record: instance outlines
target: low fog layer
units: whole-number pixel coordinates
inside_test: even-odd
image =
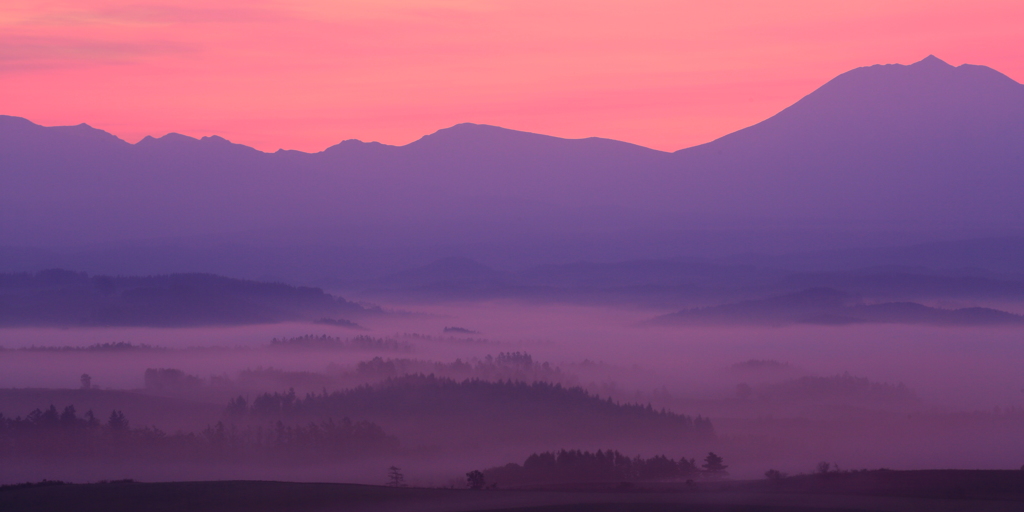
[[[1017,363],[1024,355],[1020,340],[1024,330],[1014,327],[943,327],[919,325],[664,326],[646,322],[664,311],[500,300],[468,303],[401,305],[408,312],[375,316],[362,330],[312,323],[200,328],[11,328],[0,330],[0,412],[7,418],[27,417],[35,409],[74,407],[80,415],[90,410],[105,424],[113,410],[124,413],[132,428],[152,426],[169,434],[195,432],[205,439],[221,425],[243,437],[281,422],[295,428],[326,421],[366,422],[380,431],[384,444],[367,446],[328,460],[295,458],[286,464],[255,445],[221,459],[182,459],[155,463],[124,457],[103,461],[107,474],[154,479],[241,477],[319,479],[342,473],[350,480],[383,484],[385,467],[400,463],[411,481],[443,486],[464,472],[520,462],[532,453],[563,450],[618,450],[634,455],[697,458],[712,450],[725,456],[734,477],[756,477],[769,468],[801,473],[823,459],[847,468],[1014,468],[1024,439],[1024,386]],[[45,456],[4,472],[5,481],[54,476]],[[606,419],[584,417],[586,399],[609,404]],[[553,416],[558,400],[581,400],[567,419]],[[71,462],[58,471],[71,480],[89,478]],[[532,394],[532,383],[579,391]],[[683,418],[679,427],[659,427],[661,413]],[[429,414],[431,399],[457,408],[442,414]],[[477,381],[500,386],[462,393],[459,387]],[[697,417],[709,424],[704,434],[692,424]],[[631,417],[630,403],[650,412]],[[282,400],[302,406],[281,409]]]

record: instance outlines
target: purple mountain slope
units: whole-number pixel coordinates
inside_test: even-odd
[[[914,65],[881,65],[856,69],[840,76],[768,120],[707,144],[675,153],[690,187],[679,187],[691,216],[717,212],[718,220],[746,227],[759,221],[764,225],[819,226],[942,232],[967,235],[1019,232],[1019,219],[1024,218],[1024,204],[1019,199],[1024,186],[1024,86],[987,67],[968,65],[953,67],[931,55]]]
[[[113,240],[209,235],[250,231],[304,233],[314,236],[364,236],[390,229],[397,237],[414,235],[429,226],[447,226],[447,236],[472,235],[480,228],[507,227],[518,222],[527,231],[553,217],[580,224],[590,217],[574,218],[574,208],[614,216],[621,191],[607,184],[618,182],[623,169],[638,172],[666,161],[670,155],[630,144],[600,139],[567,140],[479,125],[457,125],[402,147],[347,141],[315,155],[285,150],[270,155],[211,136],[199,140],[176,134],[144,139],[134,146],[88,126],[42,128],[23,119],[4,116],[0,118],[0,161],[7,186],[2,191],[1,222],[6,244],[77,244]]]
[[[174,134],[130,144],[86,125],[45,128],[19,118],[0,116],[0,244],[8,246],[71,246],[140,239],[243,239],[256,244],[297,244],[317,242],[368,247],[435,247],[426,259],[460,254],[467,245],[487,246],[502,254],[514,248],[565,246],[574,248],[572,259],[595,257],[639,258],[655,256],[637,241],[684,244],[682,233],[715,230],[735,234],[781,231],[830,232],[914,232],[939,239],[962,235],[1019,236],[1024,207],[1024,86],[981,65],[952,67],[931,56],[917,64],[863,67],[843,74],[774,117],[710,143],[671,154],[606,139],[569,140],[481,125],[460,124],[401,147],[348,140],[314,155],[290,150],[267,154],[217,137],[192,138]]]

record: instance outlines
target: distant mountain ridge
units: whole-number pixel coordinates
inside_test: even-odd
[[[52,269],[34,274],[0,274],[0,327],[23,326],[135,326],[170,327],[212,325],[237,325],[318,320],[323,323],[348,327],[359,327],[352,322],[331,317],[343,315],[349,318],[364,316],[375,311],[325,293],[321,289],[233,279],[207,274],[178,274],[140,277],[110,276],[90,276],[84,273]]]
[[[745,249],[785,238],[788,250],[823,249],[822,239],[848,240],[847,232],[872,245],[892,231],[910,234],[900,239],[932,241],[971,236],[1021,236],[1024,204],[1024,86],[987,67],[967,65],[954,67],[932,56],[912,65],[869,66],[846,72],[773,117],[707,144],[670,153],[600,138],[571,140],[469,123],[446,128],[402,147],[348,140],[314,154],[286,150],[268,154],[215,136],[199,139],[171,134],[130,144],[86,125],[46,128],[16,117],[0,116],[0,234],[8,247],[81,247],[135,240],[243,239],[254,246],[289,247],[326,241],[365,249],[398,248],[405,254],[452,256],[488,254],[511,261],[560,262],[584,259],[643,259],[719,246]]]
[[[770,265],[773,260],[758,264],[690,258],[621,261],[612,263],[585,262],[536,266],[514,271],[499,271],[468,258],[445,258],[423,266],[415,267],[379,278],[338,284],[347,293],[374,298],[426,300],[457,300],[487,298],[518,298],[590,303],[625,303],[677,308],[683,305],[727,303],[797,293],[812,289],[840,290],[873,302],[949,301],[966,305],[1024,301],[1024,276],[968,268],[938,269],[921,266],[879,265],[840,271],[800,271]]]
[[[952,325],[1024,325],[1024,316],[988,308],[975,307],[971,308],[949,309],[935,308],[912,302],[893,302],[866,304],[854,295],[830,288],[814,288],[795,293],[762,299],[685,310],[655,318],[651,323],[665,325],[677,324],[716,325],[758,325],[825,324],[841,325],[863,323],[890,323]]]

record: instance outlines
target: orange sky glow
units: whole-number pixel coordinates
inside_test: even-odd
[[[855,67],[879,63],[912,63],[932,53],[952,64],[985,64],[1024,82],[1024,1],[905,0],[625,1],[351,0],[347,1],[181,0],[5,0],[0,6],[0,114],[21,116],[43,125],[91,124],[133,142],[145,136],[176,132],[194,136],[217,135],[270,152],[280,148],[318,151],[349,138],[400,145],[459,122],[475,122],[571,138],[597,136],[622,140],[662,150],[675,150],[706,142],[769,117],[838,74]]]

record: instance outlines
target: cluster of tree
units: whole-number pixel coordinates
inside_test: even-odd
[[[90,276],[84,273],[61,270],[47,270],[36,273],[0,274],[0,325],[136,325],[169,326],[261,323],[318,318],[324,315],[356,313],[366,311],[360,305],[330,295],[317,288],[303,287],[228,278],[209,274],[177,274],[141,277]]]
[[[59,480],[52,480],[44,479],[38,482],[26,482],[18,484],[10,484],[0,485],[0,490],[8,490],[23,489],[37,487],[43,487],[63,485],[67,485],[69,483]]]
[[[438,336],[426,334],[405,332],[400,334],[396,334],[395,337],[417,340],[435,342],[470,344],[486,344],[491,342],[488,339],[484,338],[477,338],[457,337],[452,335],[446,336]]]
[[[433,374],[437,376],[462,380],[472,378],[489,381],[507,380],[527,382],[539,381],[556,382],[566,384],[575,383],[575,379],[563,373],[560,368],[553,366],[549,362],[535,363],[531,355],[524,352],[502,352],[495,356],[488,355],[483,358],[464,361],[460,358],[450,363],[402,358],[396,359],[376,357],[371,360],[358,363],[355,369],[356,374],[361,377],[380,379],[415,374]]]
[[[656,410],[649,404],[624,404],[601,398],[580,387],[566,387],[546,382],[499,381],[493,382],[476,379],[457,380],[431,375],[415,374],[386,380],[378,384],[360,386],[352,389],[321,394],[309,393],[300,399],[292,389],[286,393],[265,393],[257,396],[245,410],[252,415],[262,417],[323,416],[336,410],[390,411],[440,413],[450,412],[455,413],[476,410],[483,406],[489,409],[506,409],[510,406],[529,406],[546,405],[556,408],[570,407],[577,413],[590,412],[644,418],[659,418],[676,422],[692,431],[711,430],[710,421],[699,417],[695,418],[663,410]],[[238,397],[233,403],[246,403],[244,397]]]
[[[442,329],[444,333],[470,334],[479,334],[478,331],[471,330],[466,328],[454,326],[446,326]]]
[[[315,320],[314,323],[339,327],[344,327],[356,329],[365,329],[357,323],[345,319],[339,318],[331,318],[326,317]]]
[[[144,385],[147,390],[154,391],[162,391],[171,390],[175,391],[192,389],[202,386],[203,382],[199,377],[186,374],[181,370],[177,369],[161,368],[157,369],[149,368],[144,371]]]
[[[825,377],[806,376],[778,383],[758,387],[756,393],[767,398],[781,398],[793,400],[845,400],[862,401],[875,403],[880,402],[913,403],[919,399],[904,383],[895,384],[874,382],[866,378],[853,376],[848,373]]]
[[[348,416],[365,418],[389,425],[416,425],[415,434],[426,431],[447,432],[448,438],[470,443],[492,442],[499,438],[507,441],[537,439],[559,440],[584,439],[605,443],[623,436],[639,439],[679,440],[713,436],[711,420],[654,409],[649,405],[617,403],[592,394],[581,388],[543,382],[488,381],[469,379],[460,381],[429,375],[408,375],[332,393],[310,393],[301,398],[292,390],[286,393],[263,393],[249,402],[241,396],[231,401],[227,412],[236,418],[246,417],[255,419],[308,418]]]
[[[434,374],[438,376],[462,380],[469,378],[494,381],[507,380],[530,382],[537,381],[558,382],[564,385],[577,384],[575,377],[548,363],[536,363],[529,354],[518,352],[502,352],[497,355],[466,361],[459,359],[449,363],[405,358],[383,358],[379,356],[357,363],[354,368],[329,365],[327,372],[289,371],[271,367],[259,367],[242,370],[234,380],[225,375],[203,379],[177,369],[165,368],[146,369],[144,377],[146,391],[159,394],[193,393],[202,388],[221,397],[256,391],[261,392],[271,389],[295,389],[302,393],[327,389],[343,389],[409,374]],[[307,336],[292,339],[295,344],[309,343],[303,346],[351,346],[350,341],[364,344],[374,342],[373,338],[358,337],[352,340],[321,336]]]
[[[0,415],[0,459],[48,458],[55,459],[77,458],[107,460],[167,460],[205,462],[223,461],[328,462],[354,456],[389,453],[398,448],[398,440],[372,422],[328,419],[302,424],[287,424],[281,422],[240,427],[219,422],[198,433],[179,432],[168,434],[154,427],[131,427],[129,421],[121,411],[113,411],[105,422],[89,411],[80,417],[73,406],[66,406],[61,413],[52,405],[46,410],[37,409],[25,417],[9,418]]]
[[[366,421],[353,421],[346,417],[339,421],[328,419],[303,424],[287,425],[280,420],[270,425],[248,425],[243,428],[234,425],[226,426],[222,421],[203,431],[201,436],[209,442],[209,447],[219,457],[231,459],[255,459],[268,458],[278,461],[329,462],[345,457],[361,455],[377,455],[391,453],[399,447],[398,438],[387,434],[379,425]]]
[[[645,459],[639,456],[631,458],[613,450],[592,452],[575,450],[561,450],[557,452],[535,453],[529,456],[522,465],[513,463],[479,472],[470,482],[470,486],[489,481],[492,485],[509,486],[562,483],[659,481],[689,479],[700,476],[721,477],[727,474],[723,458],[710,452],[699,468],[694,459],[681,458],[677,460],[661,455]]]
[[[275,389],[281,386],[268,386],[256,385],[245,387],[241,378],[233,379],[226,374],[218,375],[210,375],[204,378],[183,371],[175,368],[147,368],[143,374],[144,390],[148,395],[169,396],[197,400],[204,402],[225,400],[241,391],[248,391],[253,388],[264,389]],[[240,375],[244,375],[251,371],[262,372],[262,368],[242,371]],[[317,385],[314,389],[321,389],[322,385]]]
[[[100,343],[86,346],[38,346],[34,345],[26,347],[21,347],[8,350],[13,350],[29,352],[119,352],[142,351],[152,351],[156,350],[165,351],[169,349],[145,344],[133,344],[129,342]],[[0,350],[5,350],[2,346]]]
[[[775,372],[796,370],[788,363],[782,362],[772,359],[752,359],[745,361],[736,363],[731,366],[731,369],[744,372]]]
[[[412,345],[408,342],[390,338],[377,338],[366,335],[362,335],[349,338],[334,337],[325,334],[318,336],[310,334],[297,337],[279,339],[274,337],[269,345],[273,348],[302,349],[311,349],[385,351],[396,351],[407,352],[412,350]]]

